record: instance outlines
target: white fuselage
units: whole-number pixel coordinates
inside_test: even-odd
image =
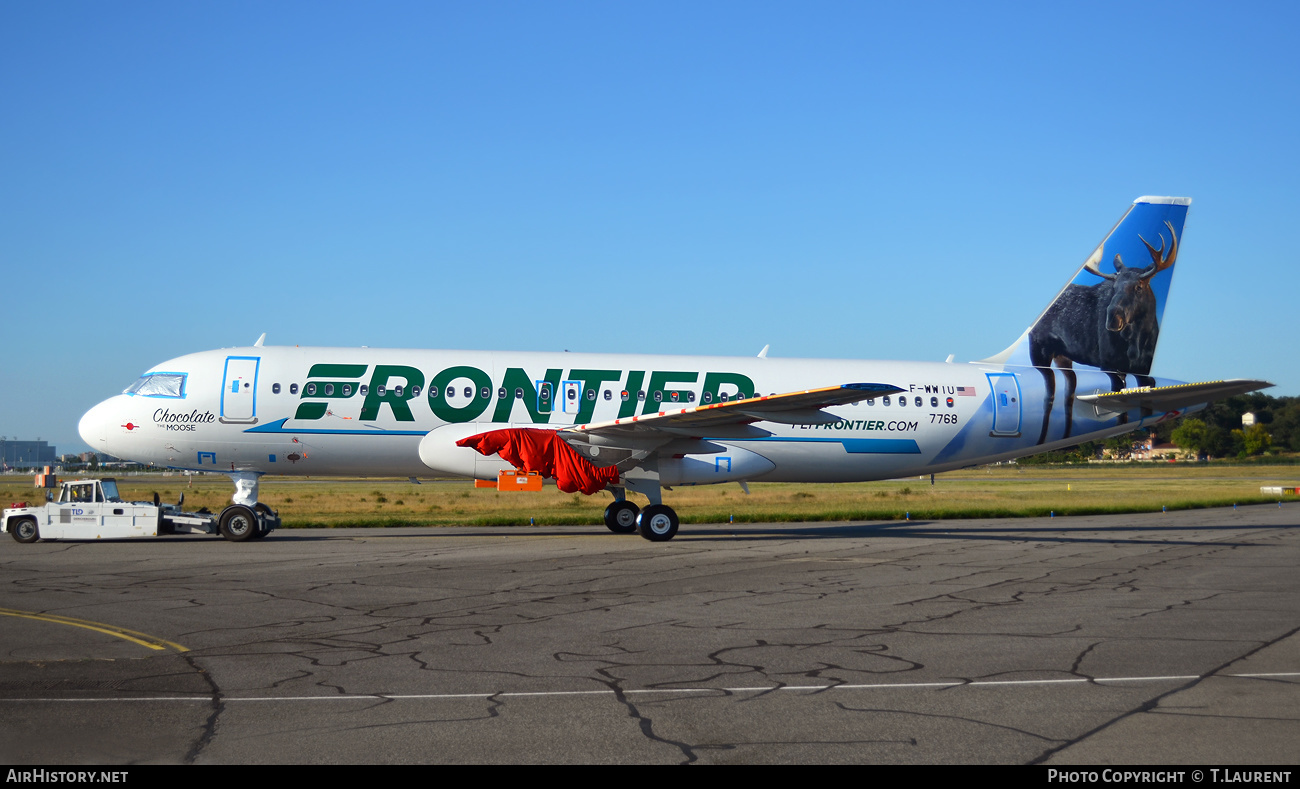
[[[890,384],[904,391],[891,397],[824,409],[837,420],[826,424],[754,423],[763,435],[722,434],[693,436],[733,450],[739,464],[752,453],[771,463],[753,463],[754,475],[722,473],[726,452],[700,456],[720,472],[716,481],[744,480],[825,482],[862,481],[933,472],[1014,457],[1112,435],[1185,413],[1116,415],[1059,397],[1048,399],[1040,369],[992,364],[593,354],[255,346],[197,353],[169,360],[146,374],[171,375],[167,392],[146,386],[139,392],[114,396],[94,407],[81,419],[80,433],[95,451],[171,468],[259,474],[413,476],[456,474],[494,479],[502,462],[476,464],[475,453],[448,441],[420,446],[436,430],[457,438],[502,427],[559,428],[715,402],[860,382]],[[1112,379],[1103,373],[1078,371],[1077,394],[1112,391]],[[1050,401],[1052,430],[1041,442],[1039,428]],[[1057,417],[1073,407],[1070,435]],[[677,484],[708,482],[714,479],[681,478]]]

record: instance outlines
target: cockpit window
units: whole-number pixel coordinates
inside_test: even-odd
[[[125,390],[124,394],[154,397],[185,398],[185,390],[186,374],[180,373],[154,373],[144,375]]]

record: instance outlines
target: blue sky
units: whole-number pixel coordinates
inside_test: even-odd
[[[6,389],[0,401],[0,435],[52,440],[62,452],[84,448],[75,430],[79,415],[161,361],[190,351],[249,344],[265,331],[271,344],[735,354],[857,358],[978,359],[1004,349],[1037,315],[1137,195],[1194,197],[1153,371],[1188,381],[1252,376],[1278,382],[1273,394],[1298,395],[1295,251],[1283,243],[1296,218],[1300,6],[1284,3],[893,4],[849,3],[59,3],[0,4],[0,257],[8,299],[0,345]]]

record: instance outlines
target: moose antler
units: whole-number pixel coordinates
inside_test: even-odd
[[[1115,280],[1115,275],[1105,273],[1100,269],[1100,265],[1103,255],[1104,241],[1103,244],[1098,246],[1089,258],[1084,262],[1084,268],[1088,271],[1104,279],[1111,280]]]
[[[1153,262],[1152,266],[1149,271],[1144,274],[1145,278],[1151,276],[1158,272],[1174,265],[1178,249],[1178,242],[1176,234],[1170,222],[1166,221],[1165,225],[1170,231],[1172,240],[1166,257],[1165,250],[1165,241],[1162,234],[1160,234],[1161,247],[1157,250],[1139,234],[1139,238],[1148,250]]]

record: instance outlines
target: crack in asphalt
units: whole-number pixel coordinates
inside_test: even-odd
[[[188,652],[181,656],[189,666],[207,683],[211,692],[210,703],[211,705],[200,734],[182,758],[182,762],[186,764],[194,764],[197,758],[216,736],[216,728],[218,720],[225,707],[220,689],[209,673],[199,665],[194,656]]]
[[[620,679],[610,675],[608,671],[601,669],[596,672],[604,678],[604,683],[614,694],[616,701],[625,708],[630,718],[637,722],[640,731],[643,737],[650,741],[666,745],[679,750],[683,757],[681,764],[689,764],[698,761],[698,756],[695,752],[695,747],[683,742],[671,739],[658,735],[654,730],[653,719],[643,714],[635,703],[625,695]]]

